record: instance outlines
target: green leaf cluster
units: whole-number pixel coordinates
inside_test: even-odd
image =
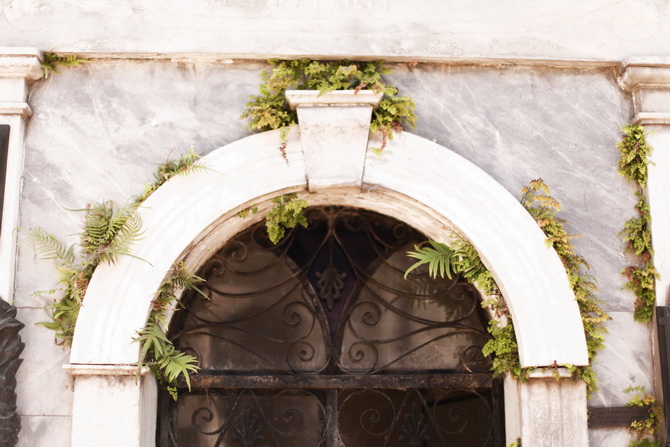
[[[518,353],[518,348],[512,322],[499,290],[490,273],[481,260],[476,250],[470,243],[456,235],[452,235],[451,247],[439,242],[429,240],[425,246],[415,246],[415,251],[408,252],[408,256],[418,260],[415,264],[409,267],[405,274],[405,278],[418,268],[426,264],[430,276],[434,278],[438,276],[451,278],[455,275],[460,275],[491,297],[481,304],[487,309],[497,317],[490,320],[488,330],[492,337],[482,348],[483,355],[492,357],[492,371],[497,375],[508,373],[513,377],[524,380],[528,371],[522,369]]]
[[[282,142],[284,144],[288,127],[297,123],[297,113],[289,109],[285,100],[285,91],[289,89],[302,90],[317,90],[322,94],[337,90],[355,90],[368,89],[383,94],[382,100],[372,116],[371,131],[382,134],[382,150],[393,136],[392,131],[400,132],[404,126],[414,127],[416,122],[415,103],[406,96],[398,96],[397,88],[384,82],[382,76],[391,72],[381,61],[366,62],[338,61],[313,61],[305,60],[269,60],[272,70],[263,72],[259,95],[251,95],[246,105],[246,109],[239,119],[250,119],[247,125],[249,129],[262,131],[282,128]]]
[[[522,447],[521,440],[520,438],[517,438],[514,442],[508,445],[507,447]]]
[[[552,197],[550,189],[542,179],[531,180],[528,187],[522,188],[521,192],[522,196],[521,203],[536,221],[547,237],[546,241],[557,253],[563,264],[580,311],[586,337],[589,360],[592,363],[598,351],[604,347],[604,339],[607,331],[604,323],[610,318],[602,308],[602,301],[597,298],[598,289],[592,276],[586,273],[590,266],[582,256],[577,254],[571,240],[579,236],[568,233],[565,227],[566,221],[556,216],[561,207],[559,202]],[[569,368],[575,378],[585,380],[589,393],[598,390],[594,370],[589,366]]]
[[[621,155],[619,163],[619,171],[622,176],[642,188],[646,187],[648,176],[649,157],[654,149],[646,142],[646,135],[643,126],[636,124],[622,127],[623,132],[622,139],[617,145]]]
[[[290,229],[300,225],[307,228],[308,223],[306,218],[303,213],[304,210],[307,206],[307,201],[303,199],[299,199],[297,194],[290,194],[277,197],[273,199],[274,207],[266,216],[266,226],[269,239],[276,245],[285,235],[286,229]]]
[[[521,367],[515,333],[510,315],[498,288],[491,275],[482,262],[474,247],[462,238],[455,237],[451,247],[435,241],[429,241],[427,246],[415,246],[415,251],[407,254],[418,261],[406,271],[405,277],[417,268],[426,265],[431,277],[444,276],[451,278],[453,274],[460,274],[492,297],[481,304],[497,317],[490,320],[488,330],[492,337],[483,347],[482,352],[485,356],[493,356],[492,371],[497,374],[509,373],[513,377],[524,380],[530,371]],[[547,244],[557,252],[563,264],[580,310],[586,337],[589,359],[592,362],[596,354],[604,345],[604,338],[607,332],[604,324],[609,318],[602,308],[602,303],[596,296],[598,291],[593,278],[585,272],[589,267],[584,258],[577,253],[571,242],[576,236],[568,233],[565,227],[566,221],[555,216],[562,206],[552,197],[549,187],[540,179],[530,181],[529,186],[522,189],[522,204],[536,221],[547,237]],[[566,365],[574,378],[584,380],[590,393],[598,389],[594,370],[589,366],[578,366]]]
[[[52,71],[53,73],[61,74],[57,67],[62,66],[69,68],[78,66],[82,64],[89,63],[90,61],[79,57],[74,54],[66,55],[62,56],[52,52],[48,52],[44,54],[40,64],[44,74],[44,78],[47,79]]]
[[[622,274],[627,280],[623,287],[633,292],[636,297],[634,305],[634,320],[642,322],[651,322],[653,315],[656,295],[655,290],[655,282],[659,275],[653,264],[653,255],[651,231],[651,218],[649,206],[646,200],[644,189],[647,185],[649,157],[654,149],[647,142],[644,128],[639,125],[630,125],[623,128],[622,140],[617,145],[621,155],[619,163],[619,173],[635,185],[635,191],[638,201],[635,207],[637,215],[628,220],[620,234],[626,245],[626,251],[637,257],[639,261],[636,265],[632,265],[623,270]]]
[[[95,203],[77,211],[82,213],[82,230],[79,234],[79,242],[69,246],[41,228],[36,227],[24,232],[24,241],[32,246],[40,258],[54,261],[57,272],[58,289],[49,292],[61,292],[61,297],[46,307],[52,321],[40,323],[44,326],[55,331],[56,344],[70,346],[81,305],[89,283],[95,269],[101,263],[114,263],[121,255],[130,255],[130,249],[141,235],[141,221],[133,205],[119,206],[110,201],[100,203]],[[79,259],[75,256],[75,245],[78,245]]]
[[[171,308],[173,303],[181,304],[178,297],[178,292],[182,290],[194,290],[208,298],[197,286],[205,280],[190,273],[182,261],[174,264],[159,288],[152,303],[152,309],[147,324],[144,329],[138,331],[138,337],[134,340],[141,344],[140,355],[138,361],[138,372],[144,366],[148,366],[156,379],[171,393],[175,401],[177,397],[176,390],[178,376],[183,376],[190,391],[190,373],[196,373],[199,369],[197,358],[177,350],[167,336],[163,328],[167,325],[166,312]]]
[[[654,396],[646,393],[645,387],[637,386],[632,386],[625,389],[623,393],[635,393],[626,406],[631,407],[648,407],[648,417],[642,420],[637,420],[632,422],[630,428],[636,435],[636,439],[630,442],[629,447],[661,447],[663,441],[658,438],[662,410],[660,405]]]
[[[103,263],[115,263],[119,256],[134,256],[131,251],[132,247],[141,237],[141,221],[136,211],[141,202],[160,186],[175,175],[186,174],[205,167],[198,163],[199,157],[191,148],[186,154],[175,160],[168,160],[157,168],[153,182],[148,183],[143,194],[135,198],[129,205],[119,206],[110,201],[96,203],[75,211],[82,213],[82,229],[79,235],[79,242],[69,246],[39,227],[25,231],[23,241],[30,244],[40,258],[54,261],[58,275],[57,279],[59,288],[53,290],[35,292],[39,294],[60,294],[47,308],[51,321],[40,324],[54,331],[57,345],[71,345],[79,312],[89,283],[97,266]],[[185,271],[181,264],[174,268],[157,292],[149,322],[139,336],[147,337],[147,345],[143,343],[141,364],[148,364],[156,376],[166,384],[172,384],[179,374],[185,374],[188,383],[187,372],[194,371],[195,363],[192,357],[179,352],[168,342],[159,336],[161,318],[175,296],[175,289],[197,289],[196,284],[201,280]]]
[[[171,178],[178,175],[186,175],[207,169],[205,165],[200,162],[201,156],[195,152],[194,148],[190,147],[187,152],[176,159],[169,159],[158,167],[153,176],[153,181],[147,182],[142,193],[134,198],[134,202],[137,204],[144,202],[150,195]]]

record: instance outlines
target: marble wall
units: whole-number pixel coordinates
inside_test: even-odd
[[[632,214],[635,201],[632,188],[618,175],[616,142],[632,115],[631,98],[620,89],[612,68],[553,68],[545,66],[473,66],[438,64],[396,64],[389,78],[416,102],[419,119],[414,133],[446,146],[482,168],[514,195],[532,178],[541,177],[552,187],[555,197],[563,203],[562,217],[570,222],[569,230],[585,236],[574,243],[589,262],[612,320],[608,324],[610,334],[596,364],[601,390],[590,399],[589,406],[620,406],[629,398],[620,391],[630,385],[652,386],[650,327],[632,321],[632,295],[620,289],[623,282],[620,272],[628,262],[617,234]],[[25,167],[21,203],[20,227],[38,226],[74,242],[80,216],[71,211],[94,201],[123,200],[138,192],[160,162],[193,146],[203,154],[248,134],[238,119],[248,95],[256,93],[264,62],[185,62],[160,60],[96,59],[91,63],[33,83],[29,101],[34,113],[27,126]],[[19,409],[23,423],[20,446],[68,447],[72,392],[70,380],[61,367],[68,359],[68,350],[52,344],[52,332],[33,323],[44,321],[46,299],[31,292],[54,287],[52,264],[36,259],[29,247],[19,245],[15,303],[26,326],[22,333],[26,346],[18,386]],[[591,446],[613,447],[629,437],[625,430],[593,430]]]
[[[463,1],[443,0],[263,0],[211,0],[195,2],[167,2],[155,0],[90,0],[83,2],[60,0],[7,1],[0,3],[0,42],[7,46],[33,46],[47,51],[100,53],[185,54],[203,53],[225,57],[315,56],[398,59],[403,60],[468,60],[473,58],[544,61],[548,60],[617,62],[626,58],[644,56],[670,56],[670,3],[666,0],[590,0],[575,2],[500,0],[480,0],[475,9]]]

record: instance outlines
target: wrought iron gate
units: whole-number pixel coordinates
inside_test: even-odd
[[[487,339],[486,320],[476,288],[460,278],[433,280],[420,270],[404,279],[404,272],[411,263],[405,253],[426,238],[408,226],[383,215],[349,208],[322,207],[308,209],[309,228],[292,230],[276,247],[270,243],[260,223],[239,234],[203,266],[200,275],[206,279],[207,300],[195,294],[184,298],[185,309],[176,313],[169,335],[178,348],[198,356],[202,372],[192,378],[193,392],[181,388],[176,404],[168,398],[161,399],[159,440],[161,446],[317,447],[355,446],[503,446],[501,388],[489,375],[489,362],[480,352]]]

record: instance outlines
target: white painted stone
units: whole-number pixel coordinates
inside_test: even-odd
[[[119,375],[110,374],[109,369],[103,372],[107,375],[95,374],[88,374],[92,368],[90,366],[83,370],[72,369],[75,376],[75,389],[72,422],[72,447],[108,446],[147,447],[155,444],[156,398],[156,384],[154,378],[148,375],[138,378],[121,368]]]
[[[400,191],[442,214],[474,245],[502,291],[514,321],[522,366],[548,366],[554,363],[582,365],[588,364],[584,335],[579,311],[562,264],[555,251],[547,246],[544,235],[535,222],[515,198],[479,168],[439,145],[405,132],[395,136],[381,156],[370,155],[366,160],[364,184]],[[553,318],[537,318],[550,314]]]
[[[570,381],[550,379],[537,379],[518,384],[519,413],[522,445],[537,447],[585,447],[589,446],[588,437],[586,395],[586,387],[582,381]]]
[[[366,163],[364,181],[368,186],[391,189],[422,203],[447,219],[473,243],[499,284],[514,317],[522,366],[547,366],[553,363],[583,365],[588,363],[584,335],[578,310],[561,263],[556,253],[545,244],[544,235],[521,205],[497,183],[477,167],[435,143],[405,133],[396,137],[381,157],[369,157]],[[230,216],[260,197],[279,193],[283,190],[304,188],[304,167],[295,148],[300,145],[292,132],[287,143],[288,166],[277,150],[278,130],[244,139],[216,151],[205,158],[210,170],[185,177],[173,178],[146,201],[140,210],[146,233],[134,252],[141,260],[123,256],[115,266],[99,266],[89,286],[79,318],[72,350],[71,363],[130,364],[137,360],[138,344],[130,343],[136,331],[144,326],[152,296],[172,263],[218,219]],[[539,315],[552,315],[551,319],[536,318]]]
[[[361,185],[372,111],[379,103],[381,95],[368,91],[337,91],[322,95],[317,91],[288,91],[286,95],[289,106],[297,111],[308,186],[310,193],[323,188],[339,186]]]
[[[168,53],[176,59],[204,53],[218,60],[243,57],[302,57],[306,55],[333,58],[420,60],[460,62],[470,60],[559,60],[608,62],[635,56],[669,56],[670,27],[666,26],[670,13],[663,3],[650,0],[632,0],[621,2],[594,0],[566,4],[549,0],[522,2],[511,0],[484,0],[473,8],[458,2],[437,0],[326,0],[307,2],[292,0],[225,0],[193,3],[145,1],[139,7],[134,3],[90,0],[82,4],[55,0],[43,0],[39,2],[17,1],[7,3],[1,12],[0,41],[5,45],[31,45],[47,51],[105,53],[140,53],[152,58],[158,53]]]
[[[657,305],[668,305],[670,294],[670,235],[667,230],[670,225],[670,205],[667,200],[670,195],[670,58],[644,58],[626,61],[621,68],[622,72],[620,82],[623,87],[633,93],[635,109],[635,122],[644,125],[647,132],[647,141],[654,149],[650,159],[647,192],[650,206],[652,239],[654,248],[654,264],[661,277],[656,281]]]
[[[15,447],[71,447],[71,423],[72,421],[70,416],[61,416],[49,415],[45,416],[21,415],[21,430],[18,443]]]
[[[649,167],[649,172],[647,191],[650,208],[652,240],[654,251],[654,264],[660,275],[656,282],[657,304],[662,306],[670,304],[670,234],[668,230],[670,223],[670,204],[667,200],[670,196],[670,113],[668,113],[668,126],[652,125],[645,126],[647,133],[647,141],[654,149]]]
[[[28,81],[38,78],[41,74],[39,63],[40,54],[36,49],[16,48],[0,48],[0,124],[10,125],[2,219],[2,232],[0,232],[0,298],[13,302],[14,298],[14,277],[16,261],[16,233],[14,229],[18,224],[20,190],[24,155],[24,145],[25,117],[29,116],[31,112],[27,102]]]
[[[37,323],[47,321],[48,317],[44,309],[18,308],[17,317],[26,326],[21,330],[20,335],[25,347],[21,355],[23,361],[17,372],[17,383],[16,388],[18,413],[22,416],[26,415],[41,416],[70,416],[72,410],[73,384],[70,376],[60,367],[69,360],[69,348],[58,346],[54,343],[54,332]],[[48,383],[48,392],[44,391]]]
[[[134,252],[137,258],[121,257],[116,264],[99,266],[88,288],[84,305],[79,315],[70,361],[74,364],[132,364],[138,359],[138,344],[131,342],[137,330],[144,327],[149,312],[151,299],[170,267],[200,234],[221,217],[233,218],[243,205],[269,193],[278,195],[287,190],[304,189],[305,179],[300,145],[295,132],[289,133],[286,150],[288,165],[277,150],[280,143],[279,131],[271,131],[246,138],[214,152],[203,160],[209,169],[186,176],[174,177],[145,201],[139,211],[144,225],[143,237]]]

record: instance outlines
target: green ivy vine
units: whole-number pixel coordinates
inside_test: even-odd
[[[450,246],[434,241],[429,241],[422,246],[418,246],[407,255],[419,260],[407,270],[406,274],[426,263],[431,277],[460,274],[490,297],[481,303],[494,317],[490,320],[488,330],[492,338],[483,346],[482,353],[486,356],[493,355],[492,370],[496,375],[506,374],[523,381],[534,368],[522,368],[520,363],[515,333],[510,314],[498,287],[471,244],[458,236],[454,236]],[[542,229],[547,237],[547,243],[554,248],[562,261],[579,307],[585,332],[590,364],[603,346],[604,337],[607,332],[604,324],[609,318],[601,307],[602,302],[596,298],[597,289],[592,278],[586,272],[588,265],[583,257],[577,254],[570,240],[576,237],[565,230],[565,221],[555,216],[560,209],[560,203],[551,197],[549,187],[541,180],[532,180],[529,186],[521,189],[522,197],[521,202]],[[574,378],[585,381],[589,394],[597,390],[596,376],[591,366],[580,366],[566,365]]]
[[[626,406],[631,407],[644,407],[648,408],[648,415],[646,419],[633,421],[629,429],[635,434],[635,439],[630,442],[628,447],[662,447],[663,441],[658,438],[662,411],[661,407],[654,396],[646,393],[645,387],[637,386],[632,386],[625,389],[623,393],[635,393]]]
[[[622,140],[617,145],[621,155],[619,163],[619,173],[628,181],[635,185],[635,193],[638,200],[635,207],[637,215],[628,220],[620,234],[626,245],[627,252],[637,257],[639,263],[629,266],[621,273],[627,280],[623,287],[633,292],[637,298],[634,304],[634,320],[642,322],[650,322],[653,316],[656,295],[655,290],[655,282],[659,275],[653,263],[653,253],[650,228],[651,218],[649,206],[646,199],[645,190],[648,178],[648,172],[649,156],[654,149],[647,143],[644,128],[639,125],[624,126]]]
[[[35,227],[25,231],[23,241],[31,245],[39,258],[53,260],[57,273],[57,289],[34,292],[39,295],[59,295],[46,308],[51,321],[38,323],[55,332],[55,340],[58,345],[71,345],[77,320],[87,288],[97,266],[104,263],[113,265],[120,256],[133,256],[132,247],[142,236],[142,223],[136,209],[160,186],[174,176],[189,173],[206,168],[199,161],[200,157],[192,149],[176,160],[168,160],[157,168],[153,181],[146,184],[143,192],[125,205],[120,206],[111,201],[95,203],[76,211],[82,213],[82,226],[78,242],[69,246],[40,227]],[[175,349],[171,341],[166,338],[163,328],[165,312],[175,299],[177,289],[197,289],[196,284],[202,280],[187,272],[182,263],[175,264],[159,288],[153,301],[153,307],[146,327],[138,333],[137,341],[141,343],[141,353],[137,367],[148,366],[159,381],[168,387],[174,387],[178,376],[183,375],[190,386],[189,372],[197,371],[197,359]]]
[[[289,126],[297,124],[297,113],[289,109],[285,100],[285,91],[290,89],[301,90],[317,90],[322,94],[337,90],[358,90],[367,89],[383,94],[380,104],[373,112],[370,130],[381,135],[382,143],[378,151],[382,151],[393,136],[393,132],[401,132],[404,126],[414,128],[417,117],[414,111],[416,106],[408,96],[398,96],[398,88],[384,82],[382,76],[391,72],[381,61],[367,62],[335,61],[326,62],[306,60],[269,60],[272,70],[263,72],[259,95],[251,95],[246,105],[246,109],[239,119],[249,119],[247,128],[261,131],[281,129],[282,153],[285,157],[284,148]]]

